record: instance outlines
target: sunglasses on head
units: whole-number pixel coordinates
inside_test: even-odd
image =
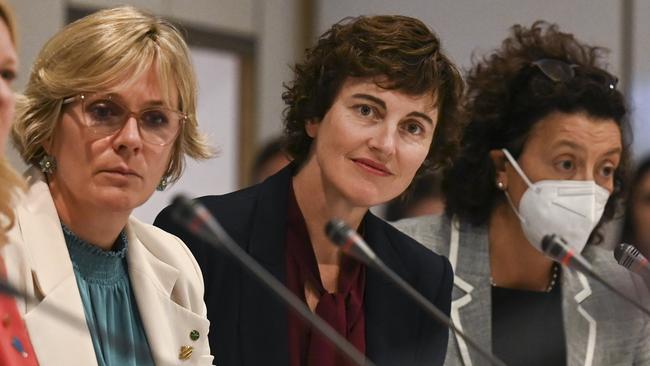
[[[575,64],[570,64],[566,62],[554,59],[540,59],[531,63],[531,65],[536,67],[549,79],[555,82],[567,82],[573,79],[576,75],[576,69],[580,68],[580,66]],[[607,86],[610,90],[615,90],[619,80],[614,76],[604,71],[599,73],[590,73],[589,77]]]

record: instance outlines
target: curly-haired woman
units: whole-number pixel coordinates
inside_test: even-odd
[[[458,71],[441,51],[439,41],[424,24],[413,18],[397,16],[377,16],[347,19],[331,27],[306,54],[304,61],[295,66],[295,77],[283,97],[288,106],[285,121],[285,131],[293,161],[291,165],[257,186],[223,196],[211,196],[200,198],[238,243],[362,352],[379,365],[439,365],[444,359],[448,338],[446,329],[438,325],[378,274],[345,257],[325,236],[324,225],[333,217],[343,218],[351,227],[359,230],[379,257],[441,309],[448,314],[453,274],[447,260],[431,252],[370,213],[368,207],[388,201],[404,191],[418,172],[447,160],[457,125],[455,115],[462,84]],[[327,342],[288,313],[286,307],[220,253],[173,223],[167,210],[156,219],[156,224],[184,239],[199,261],[205,277],[209,317],[214,325],[210,332],[217,365],[343,365],[346,361]]]
[[[634,278],[615,262],[611,253],[597,246],[601,236],[595,228],[599,222],[610,219],[624,184],[628,151],[627,110],[623,96],[616,88],[616,78],[604,70],[603,49],[587,45],[552,24],[537,22],[530,27],[514,26],[511,34],[496,51],[479,60],[469,73],[467,98],[464,104],[468,123],[461,141],[462,149],[452,168],[447,171],[443,184],[447,207],[447,215],[409,220],[397,224],[401,229],[437,252],[448,254],[455,272],[451,318],[469,334],[510,365],[637,365],[650,363],[649,320],[639,311],[611,294],[603,286],[580,273],[565,269],[544,255],[540,249],[542,236],[553,234],[563,237],[573,249],[589,259],[601,275],[633,296],[646,296]],[[483,364],[484,360],[457,337],[449,346],[446,365]]]

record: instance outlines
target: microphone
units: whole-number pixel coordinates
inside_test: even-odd
[[[584,273],[593,273],[593,266],[585,258],[571,249],[565,239],[554,234],[550,234],[543,237],[541,245],[542,249],[546,255],[555,261],[564,265],[570,268],[572,268]]]
[[[505,366],[505,363],[491,353],[484,349],[455,326],[449,317],[440,310],[414,288],[409,283],[405,281],[384,263],[372,250],[358,233],[341,220],[337,219],[333,219],[328,222],[325,227],[325,232],[328,238],[346,254],[351,256],[367,266],[376,270],[389,279],[420,306],[427,311],[432,318],[452,331],[466,341],[466,343],[475,349],[493,365]]]
[[[203,205],[197,201],[193,201],[179,194],[173,200],[172,218],[191,233],[218,249],[226,252],[270,290],[276,296],[283,301],[305,321],[310,324],[321,334],[327,338],[352,361],[361,366],[376,366],[321,318],[317,316],[293,293],[237,244]]]
[[[349,227],[343,220],[334,219],[327,222],[325,229],[325,232],[328,238],[335,244],[340,247],[344,253],[353,257],[364,264],[371,266],[376,266],[383,263],[369,247],[361,236],[354,230]]]
[[[620,243],[614,250],[614,256],[618,263],[629,270],[647,279],[650,279],[650,262],[641,254],[637,248],[632,245],[625,243]]]
[[[23,301],[36,303],[37,301],[27,294],[19,290],[6,281],[0,278],[0,295],[4,295],[23,300]]]
[[[637,301],[628,296],[608,282],[594,271],[592,266],[586,258],[572,250],[564,239],[554,234],[550,234],[543,237],[541,245],[542,249],[551,259],[568,267],[581,272],[592,278],[629,303],[640,310],[645,314],[650,316],[650,311]]]

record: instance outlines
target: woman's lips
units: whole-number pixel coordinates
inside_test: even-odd
[[[374,161],[370,159],[360,158],[351,160],[355,161],[353,162],[365,170],[373,174],[384,177],[389,176],[393,174],[385,165]]]
[[[130,169],[126,168],[109,168],[111,169],[106,169],[100,170],[100,173],[104,173],[114,175],[127,177],[129,176],[136,177],[140,177],[140,175],[136,173],[136,172]]]

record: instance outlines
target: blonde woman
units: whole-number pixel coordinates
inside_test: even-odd
[[[32,72],[23,97],[17,102],[17,116],[12,136],[23,159],[33,167],[26,174],[28,187],[16,210],[16,225],[9,234],[15,252],[22,251],[9,266],[10,278],[20,289],[41,300],[39,304],[26,304],[22,309],[38,358],[54,365],[160,365],[164,364],[207,365],[212,361],[207,340],[208,323],[203,296],[203,280],[196,262],[184,244],[177,238],[131,217],[132,210],[146,201],[154,192],[180,177],[184,156],[201,159],[209,157],[210,151],[201,138],[195,117],[196,85],[187,47],[179,33],[170,23],[130,7],[121,7],[98,12],[70,24],[51,38],[41,51]],[[49,306],[56,306],[86,321],[75,327],[50,316]]]
[[[10,207],[11,193],[15,186],[19,184],[19,179],[4,157],[5,145],[14,115],[15,107],[15,99],[12,87],[12,83],[16,76],[18,65],[18,58],[16,50],[16,33],[13,15],[10,9],[4,1],[0,0],[0,215],[4,221],[0,230],[0,245],[5,243],[6,239],[5,232],[11,225],[13,221],[13,212]]]
[[[13,225],[14,215],[11,206],[14,191],[22,185],[20,180],[3,156],[6,140],[14,115],[15,99],[11,85],[16,76],[18,65],[18,59],[16,49],[16,32],[13,14],[8,6],[4,1],[0,0],[0,248],[6,244],[6,231]],[[2,321],[0,328],[0,365],[12,366],[27,365],[32,366],[38,364],[23,321],[17,308],[15,300],[8,296],[0,295],[0,314]],[[3,280],[7,276],[3,258],[0,255],[0,276]]]

